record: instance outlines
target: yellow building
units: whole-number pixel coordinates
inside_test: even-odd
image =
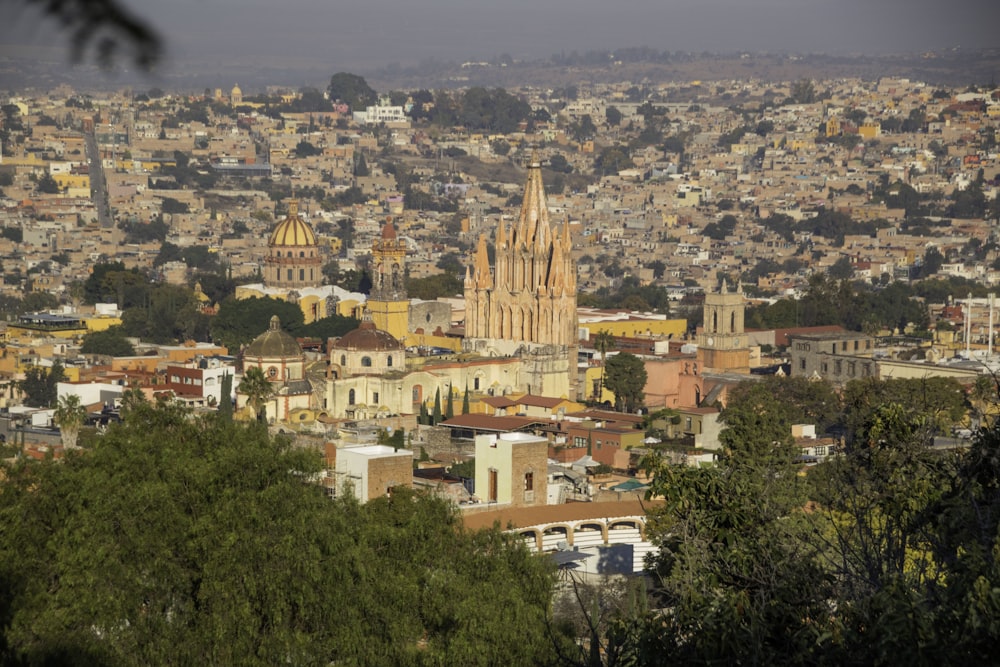
[[[53,180],[58,184],[61,190],[65,190],[70,189],[78,191],[82,191],[89,195],[90,185],[90,178],[88,174],[62,173],[56,173],[52,175]]]
[[[72,339],[81,337],[89,331],[83,318],[75,316],[56,315],[44,313],[27,313],[20,316],[16,322],[7,323],[7,334],[10,339],[47,337],[63,339]]]
[[[668,319],[663,315],[622,311],[605,311],[581,307],[578,311],[578,321],[584,337],[605,329],[616,338],[681,338],[687,330],[687,321],[683,319]]]
[[[858,130],[858,134],[865,140],[870,140],[881,136],[881,126],[879,122],[875,121],[867,121],[862,123]]]
[[[303,312],[304,320],[307,324],[335,314],[358,318],[366,297],[362,294],[349,292],[339,287],[322,285],[322,271],[323,255],[311,226],[298,213],[297,201],[293,200],[289,204],[289,215],[277,224],[269,237],[268,252],[264,262],[263,282],[237,286],[235,296],[240,299],[271,297],[297,304]]]

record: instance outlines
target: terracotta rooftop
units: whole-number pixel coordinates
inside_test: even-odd
[[[483,431],[506,432],[524,429],[535,424],[545,424],[549,420],[517,416],[496,416],[472,414],[466,414],[455,416],[440,423],[441,425],[456,428],[464,428]]]
[[[463,518],[466,527],[472,529],[488,528],[498,522],[501,528],[514,527],[523,527],[541,524],[628,516],[645,515],[647,508],[661,505],[663,500],[636,500],[633,495],[631,500],[589,503],[589,502],[514,508],[509,507],[466,513]]]

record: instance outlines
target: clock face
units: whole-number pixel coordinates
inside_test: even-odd
[[[709,336],[706,341],[708,346],[713,346],[715,342],[713,337]]]
[[[277,371],[276,367],[270,367],[268,370],[268,375],[273,378],[277,375]]]

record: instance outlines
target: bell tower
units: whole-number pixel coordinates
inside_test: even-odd
[[[697,336],[699,365],[705,370],[722,372],[749,373],[749,343],[744,328],[744,296],[740,285],[735,292],[729,292],[727,283],[723,280],[719,293],[706,294],[703,312],[704,320],[702,332]]]
[[[398,340],[404,340],[408,332],[408,319],[409,303],[405,286],[405,266],[406,242],[397,237],[396,230],[390,217],[383,228],[380,237],[375,240],[372,247],[373,273],[373,285],[367,304],[372,320],[377,328],[390,334]]]

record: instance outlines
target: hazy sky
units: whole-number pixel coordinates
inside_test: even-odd
[[[506,0],[502,2],[478,0],[366,0],[352,3],[330,0],[129,0],[126,4],[157,27],[166,40],[169,68],[185,62],[208,66],[236,61],[245,64],[318,66],[328,70],[373,68],[392,62],[413,63],[432,58],[444,60],[488,59],[505,53],[517,58],[539,58],[563,51],[648,46],[659,50],[720,51],[759,50],[840,53],[875,53],[934,50],[952,47],[1000,47],[1000,1],[987,0]],[[23,54],[58,41],[42,19],[30,11],[11,21],[9,0],[4,7],[4,26],[0,26],[0,54]]]

